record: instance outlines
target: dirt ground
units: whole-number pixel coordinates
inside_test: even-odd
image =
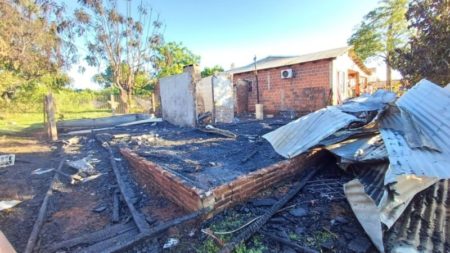
[[[0,200],[13,199],[24,200],[20,204],[13,208],[0,212],[0,228],[11,242],[18,252],[23,252],[44,196],[50,185],[54,172],[50,172],[40,175],[32,175],[32,171],[39,168],[56,168],[61,160],[75,161],[84,158],[92,164],[99,177],[85,183],[72,184],[69,179],[61,175],[55,187],[49,203],[48,212],[36,246],[36,252],[47,252],[47,248],[55,243],[91,233],[115,225],[112,220],[113,196],[118,187],[106,152],[95,139],[93,135],[70,137],[53,145],[39,140],[39,136],[17,137],[6,136],[0,138],[0,154],[16,153],[16,165],[0,169]],[[342,186],[348,176],[332,164],[329,168],[320,173],[297,195],[287,204],[285,209],[274,216],[245,244],[239,245],[235,252],[296,252],[293,248],[273,240],[267,234],[276,236],[321,252],[369,252],[374,250],[343,196]],[[297,179],[287,182],[283,182],[259,194],[252,199],[220,213],[211,219],[204,221],[195,220],[172,228],[157,237],[134,246],[129,252],[217,252],[220,248],[220,241],[224,243],[240,232],[239,228],[251,220],[263,214],[272,204],[286,193]],[[120,154],[114,148],[114,156],[133,203],[137,210],[143,214],[149,225],[153,227],[186,214],[187,213],[163,197],[159,192],[146,192],[140,188],[129,171],[127,162],[120,158]],[[122,198],[119,223],[124,224],[133,219]],[[235,230],[235,232],[218,235],[219,241],[205,234],[204,231],[225,232]],[[152,131],[152,126],[139,126],[138,130],[127,129],[131,132]],[[178,243],[174,246],[164,249],[163,245],[171,239],[177,239]],[[65,164],[61,170],[68,175],[73,175],[75,171]],[[83,248],[79,246],[64,252],[76,252]]]
[[[0,212],[0,228],[17,251],[23,252],[37,216],[39,209],[52,180],[54,171],[39,175],[32,175],[33,171],[40,168],[45,169],[51,168],[56,169],[61,160],[72,161],[85,158],[94,166],[96,173],[102,175],[89,182],[72,184],[68,177],[60,176],[49,202],[46,219],[39,235],[39,240],[36,246],[38,252],[46,252],[45,248],[54,243],[70,239],[114,225],[112,221],[112,197],[117,188],[116,180],[109,163],[108,155],[92,137],[78,137],[74,140],[64,141],[52,145],[33,136],[22,137],[6,136],[0,138],[0,154],[16,154],[16,165],[0,169],[0,200],[20,200],[24,202],[12,208]],[[125,164],[120,168],[128,180],[128,184],[134,194],[133,201],[147,219],[161,222],[181,216],[185,212],[158,194],[151,196],[142,194],[124,168]],[[120,213],[120,223],[127,223],[132,218],[122,199]],[[72,176],[76,171],[65,164],[62,168],[62,172]]]
[[[38,140],[36,136],[21,137],[7,136],[0,136],[0,154],[16,154],[16,161],[14,166],[4,168],[0,168],[0,200],[19,200],[24,201],[12,209],[5,210],[0,212],[0,228],[13,245],[18,252],[22,252],[24,249],[42,201],[47,190],[50,182],[53,175],[47,174],[36,176],[31,175],[32,171],[39,168],[56,168],[59,162],[57,152],[57,147]]]

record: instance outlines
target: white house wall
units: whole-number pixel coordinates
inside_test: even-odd
[[[359,72],[359,77],[365,77],[368,79],[369,77],[353,60],[348,54],[344,54],[335,58],[332,63],[333,67],[332,68],[333,76],[332,80],[333,88],[332,86],[333,96],[333,104],[337,104],[341,103],[346,99],[350,98],[351,90],[348,85],[349,80],[348,77],[348,69]],[[338,80],[338,76],[339,76],[341,80]]]
[[[233,91],[232,76],[227,74],[220,74],[213,77],[212,79],[214,86],[214,97],[215,111],[216,113],[215,117],[217,122],[229,123],[233,122],[234,118],[234,106]]]
[[[232,79],[230,75],[222,73],[217,75],[203,78],[196,84],[196,94],[197,114],[208,112],[212,113],[215,111],[215,122],[231,123],[234,118],[234,107],[233,90]],[[212,85],[214,85],[214,89],[212,89]]]

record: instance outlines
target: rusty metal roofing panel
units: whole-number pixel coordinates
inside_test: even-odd
[[[396,103],[400,109],[407,110],[409,114],[413,115],[415,124],[427,138],[431,139],[435,143],[439,150],[438,151],[425,146],[421,148],[415,147],[408,142],[405,136],[405,120],[402,116],[400,111],[393,108],[381,119],[380,126],[380,131],[389,155],[390,167],[385,176],[385,184],[395,182],[397,176],[407,174],[412,174],[420,176],[435,177],[441,179],[450,179],[450,171],[448,167],[450,163],[450,91],[440,87],[426,80],[422,80],[413,88],[401,97]]]
[[[302,153],[315,146],[321,141],[334,133],[340,129],[347,127],[351,122],[362,121],[355,116],[343,112],[335,107],[327,107],[304,116],[263,136],[267,140],[269,141],[277,153],[287,158],[291,158]]]
[[[315,61],[325,59],[335,58],[348,52],[352,47],[347,46],[345,47],[338,48],[317,52],[298,56],[286,57],[270,56],[260,60],[256,62],[258,70],[278,67],[291,65],[301,63]],[[235,74],[245,72],[254,71],[254,63],[245,66],[229,70],[228,72]]]

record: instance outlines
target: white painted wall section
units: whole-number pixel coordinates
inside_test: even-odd
[[[192,79],[192,73],[188,71],[181,74],[162,78],[160,81],[160,91],[163,119],[173,124],[180,126],[186,126],[195,127],[196,123],[195,91],[195,87]]]

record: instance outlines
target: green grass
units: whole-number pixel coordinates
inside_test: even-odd
[[[29,133],[37,130],[41,130],[43,127],[43,123],[44,117],[42,113],[0,113],[0,134],[6,134]],[[111,112],[108,110],[97,110],[99,111],[76,112],[72,112],[58,113],[56,116],[57,120],[81,119],[86,118],[95,118],[100,117],[111,116]]]
[[[300,239],[300,236],[297,234],[293,232],[290,232],[289,235],[290,240],[296,241]]]
[[[230,213],[221,220],[217,221],[210,225],[210,229],[213,231],[230,231],[240,227],[246,223],[250,220],[254,218],[254,216],[250,214],[242,214],[234,212]],[[245,244],[242,243],[237,246],[233,252],[236,253],[261,253],[266,251],[267,247],[263,244],[259,235],[254,235],[250,241]],[[213,253],[217,252],[221,249],[214,240],[208,237],[199,247],[197,250],[197,253]],[[236,234],[216,235],[217,237],[225,243],[229,242],[229,240],[239,232],[234,233]]]

